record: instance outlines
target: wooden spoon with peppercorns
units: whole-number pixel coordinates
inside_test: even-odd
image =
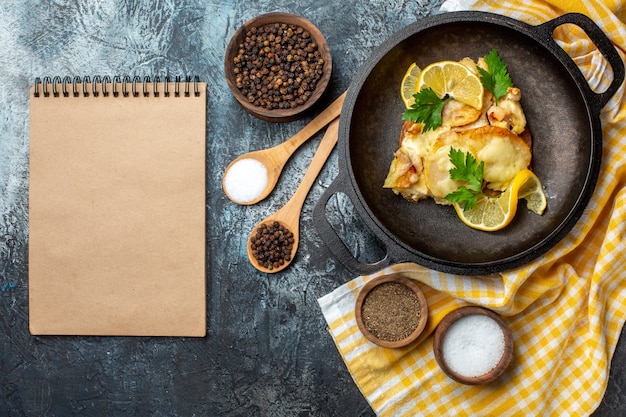
[[[223,178],[227,176],[229,169],[237,162],[244,159],[254,159],[260,162],[266,167],[267,173],[267,182],[263,191],[251,201],[239,201],[228,194],[227,188],[223,186],[224,191],[228,198],[237,204],[246,205],[255,204],[267,197],[273,190],[286,163],[294,152],[306,141],[321,129],[332,121],[337,119],[341,111],[342,106],[346,96],[345,92],[302,129],[288,140],[271,148],[267,149],[250,152],[240,156],[233,160],[225,170]]]
[[[279,272],[288,266],[293,259],[298,247],[300,214],[305,200],[311,187],[336,144],[338,139],[338,132],[339,118],[336,118],[328,127],[308,168],[299,186],[292,197],[283,207],[260,222],[253,230],[248,239],[247,246],[248,257],[253,266],[262,272],[271,273]]]

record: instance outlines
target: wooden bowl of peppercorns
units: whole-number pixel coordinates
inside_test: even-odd
[[[330,80],[332,69],[332,62],[330,49],[322,33],[309,21],[299,16],[282,12],[274,12],[255,17],[242,25],[234,34],[227,48],[224,63],[227,83],[235,98],[247,112],[263,120],[275,122],[285,122],[298,119],[310,109],[323,94]]]

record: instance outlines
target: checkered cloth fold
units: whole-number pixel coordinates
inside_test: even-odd
[[[626,103],[623,85],[602,110],[603,148],[601,174],[591,201],[580,220],[569,234],[544,256],[520,268],[491,276],[464,277],[434,271],[409,263],[394,265],[372,275],[358,277],[318,300],[329,330],[342,357],[355,382],[375,412],[382,416],[575,416],[591,414],[598,406],[606,388],[611,360],[626,317],[626,263],[624,234],[626,230]],[[432,349],[432,335],[436,326],[447,313],[465,304],[482,305],[500,313],[508,323],[514,336],[515,359],[505,375],[492,384],[477,386],[462,385],[447,377],[437,365]],[[354,316],[355,299],[361,287],[376,276],[391,273],[400,273],[417,281],[426,294],[430,309],[428,325],[422,340],[406,348],[388,349],[379,347],[366,340],[358,330]],[[499,13],[533,24],[542,23],[570,11],[585,13],[601,26],[623,58],[626,50],[626,13],[616,1],[597,2],[592,0],[512,1],[507,0],[481,1],[448,0],[442,7],[443,11],[463,8]],[[580,29],[573,27],[559,27],[554,38],[572,56],[593,89],[604,89],[610,82],[600,54]]]

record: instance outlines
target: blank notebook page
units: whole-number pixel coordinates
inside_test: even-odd
[[[139,84],[137,96],[131,93],[131,85],[124,85],[127,96],[122,95],[121,85],[117,85],[118,96],[112,95],[112,84],[105,85],[109,94],[102,94],[102,84],[66,85],[69,94],[63,96],[60,85],[36,86],[40,96],[35,96],[34,85],[30,91],[29,289],[29,325],[32,334],[80,335],[201,336],[206,335],[205,257],[205,181],[206,83],[191,83],[189,96],[184,95],[185,83],[181,83],[179,96],[174,95],[175,83],[168,84],[171,93],[166,97],[163,84]],[[72,86],[79,91],[77,98],[72,93]]]

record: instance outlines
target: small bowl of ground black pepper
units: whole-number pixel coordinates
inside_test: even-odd
[[[417,284],[412,280],[397,274],[391,274],[375,278],[364,285],[357,297],[355,312],[357,324],[363,335],[370,341],[380,346],[388,348],[398,348],[406,346],[416,340],[422,333],[426,325],[428,317],[428,306],[424,294]]]
[[[274,12],[255,17],[242,25],[234,34],[226,50],[224,61],[225,74],[228,85],[236,100],[251,114],[266,121],[285,122],[296,120],[305,114],[324,93],[330,80],[332,69],[332,61],[330,49],[322,33],[309,21],[299,16],[288,13]]]

